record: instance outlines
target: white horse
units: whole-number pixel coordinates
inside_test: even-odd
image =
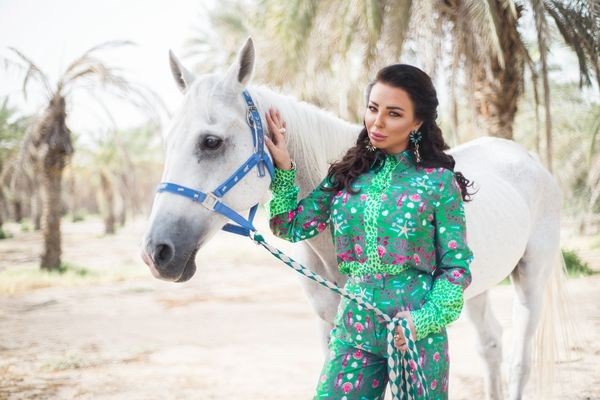
[[[509,385],[509,399],[520,399],[530,372],[534,333],[540,319],[545,287],[554,287],[545,294],[554,297],[561,296],[562,258],[559,245],[560,191],[554,179],[532,154],[516,143],[498,138],[482,137],[449,150],[456,160],[456,169],[475,182],[478,189],[473,201],[465,204],[468,240],[474,254],[472,283],[465,292],[467,313],[478,331],[480,353],[486,366],[484,379],[486,398],[503,399],[501,372],[501,327],[491,310],[487,291],[510,274],[515,290],[513,321],[514,336]],[[245,89],[251,94],[264,121],[264,112],[271,106],[277,107],[287,123],[290,154],[297,164],[300,196],[307,195],[325,175],[329,162],[337,160],[355,141],[362,126],[348,123],[314,106],[277,93],[267,88],[249,85],[255,61],[254,47],[250,37],[239,51],[238,56],[225,75],[209,74],[196,77],[183,67],[171,52],[170,59],[173,75],[184,96],[183,105],[174,119],[167,136],[166,158],[162,180],[209,192],[229,177],[253,153],[253,143],[246,117],[246,105],[241,93]],[[155,198],[148,227],[143,242],[142,256],[156,278],[181,282],[191,278],[196,269],[195,254],[227,222],[226,218],[181,196],[161,192]],[[338,272],[331,236],[328,232],[296,245],[294,257],[317,273],[342,287],[346,278]],[[251,171],[222,200],[232,208],[241,212],[268,198],[269,179]],[[322,342],[325,350],[340,297],[308,279],[300,278],[315,310],[322,321]],[[552,275],[560,285],[546,285]],[[551,324],[557,323],[555,317],[545,322]]]

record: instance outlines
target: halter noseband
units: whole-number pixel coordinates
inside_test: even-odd
[[[226,180],[211,192],[204,192],[169,182],[161,182],[157,190],[158,193],[167,192],[185,197],[204,206],[208,209],[219,213],[238,225],[227,223],[222,230],[248,237],[251,231],[257,231],[252,223],[258,207],[258,203],[250,209],[248,219],[242,216],[223,202],[221,198],[255,167],[257,167],[259,177],[265,177],[265,168],[272,179],[274,175],[274,167],[269,154],[265,150],[264,138],[265,134],[259,112],[247,90],[243,90],[243,95],[247,105],[247,121],[250,127],[254,146],[252,155]]]

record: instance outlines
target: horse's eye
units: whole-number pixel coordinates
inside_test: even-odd
[[[206,136],[203,140],[202,144],[204,148],[211,150],[214,150],[218,148],[222,145],[223,141],[221,138],[214,136]]]

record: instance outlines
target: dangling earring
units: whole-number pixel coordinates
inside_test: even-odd
[[[421,157],[419,151],[419,142],[421,141],[422,137],[422,133],[416,129],[412,131],[411,131],[409,135],[409,139],[414,145],[414,153],[417,164],[421,162]]]
[[[365,146],[368,151],[371,152],[375,151],[376,149],[370,142]]]

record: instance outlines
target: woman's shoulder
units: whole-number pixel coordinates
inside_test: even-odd
[[[446,182],[452,181],[455,176],[454,171],[444,167],[417,167],[417,171],[421,172],[424,175],[428,175],[428,179],[432,179],[441,181]]]

